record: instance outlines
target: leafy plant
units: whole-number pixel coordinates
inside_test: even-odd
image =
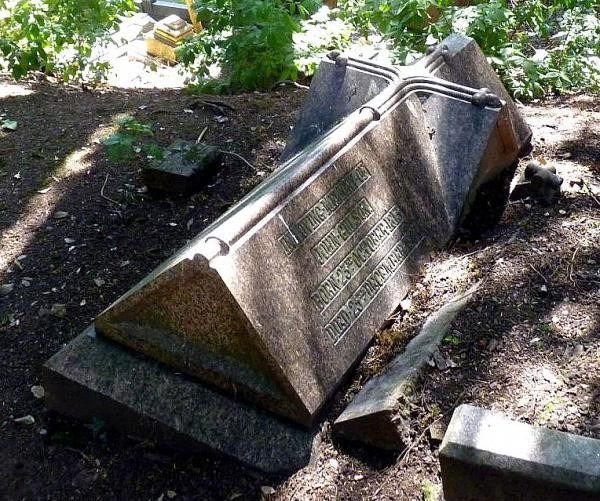
[[[492,0],[465,7],[458,7],[448,0],[342,0],[342,11],[345,17],[364,33],[375,29],[393,42],[397,63],[406,64],[421,56],[427,46],[438,43],[452,32],[462,33],[475,39],[500,75],[510,92],[517,98],[529,99],[553,92],[562,92],[573,89],[594,91],[600,89],[600,60],[597,56],[600,52],[600,9],[596,0],[524,0],[508,3],[504,0]]]
[[[179,51],[179,59],[197,73],[200,91],[233,92],[244,90],[269,89],[280,80],[296,80],[301,76],[312,75],[316,67],[315,55],[347,45],[352,28],[340,20],[330,16],[327,7],[319,10],[320,2],[313,0],[292,1],[288,0],[210,0],[199,2],[196,7],[206,29],[185,44]],[[222,71],[218,78],[210,78],[210,69],[219,66]]]
[[[126,117],[118,121],[119,126],[117,131],[104,140],[104,144],[107,149],[109,159],[115,163],[132,160],[136,154],[144,153],[148,157],[159,160],[164,159],[164,153],[162,149],[154,143],[144,143],[140,139],[153,135],[152,129],[150,125],[142,123],[131,117]]]
[[[87,81],[97,80],[102,77],[107,68],[106,64],[92,61],[92,46],[116,26],[118,20],[117,16],[134,10],[135,5],[133,0],[0,0],[0,65],[9,70],[15,79],[23,78],[29,71],[36,70],[55,75],[65,80],[77,79]]]
[[[458,346],[462,343],[461,342],[460,338],[455,335],[451,334],[444,337],[444,341],[453,346]]]

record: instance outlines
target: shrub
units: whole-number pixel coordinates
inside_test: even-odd
[[[96,80],[102,77],[107,68],[105,64],[91,62],[92,46],[117,24],[118,15],[134,10],[134,0],[0,0],[0,65],[9,70],[14,78],[19,79],[26,75],[29,71],[36,70],[55,75],[64,80]]]
[[[318,11],[319,3],[312,0],[293,2],[286,0],[202,0],[196,7],[206,29],[185,44],[179,52],[180,60],[195,71],[198,78],[200,90],[218,92],[234,92],[243,90],[268,89],[280,80],[297,80],[301,75],[308,76],[314,72],[316,65],[316,57],[329,50],[346,46],[350,39],[351,27],[340,20],[330,16],[326,6]],[[220,66],[223,74],[217,79],[209,79],[209,68],[214,65]]]
[[[493,0],[466,7],[457,7],[449,0],[342,0],[344,15],[361,31],[375,29],[394,42],[397,63],[406,64],[421,56],[427,45],[434,45],[453,32],[462,33],[475,39],[499,74],[507,88],[515,97],[527,100],[550,93],[577,90],[597,91],[600,87],[600,11],[597,0],[521,0],[510,5],[504,0]]]

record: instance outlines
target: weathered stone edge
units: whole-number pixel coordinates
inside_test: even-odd
[[[498,412],[484,409],[464,403],[456,409],[441,446],[439,455],[445,494],[447,501],[480,499],[483,492],[489,493],[489,499],[568,500],[600,500],[600,440],[530,425],[512,420]],[[500,448],[489,447],[491,435]],[[514,456],[507,454],[506,448],[514,447]],[[523,448],[528,445],[530,449],[529,455],[525,454]],[[494,420],[486,426],[482,426],[486,420]]]
[[[333,433],[349,440],[362,442],[375,447],[392,450],[402,448],[404,444],[402,427],[393,420],[402,401],[409,398],[431,356],[435,352],[456,315],[464,308],[480,285],[476,284],[466,292],[447,303],[428,318],[417,336],[410,341],[404,352],[397,356],[383,373],[376,376],[367,383],[333,424]]]
[[[271,473],[294,471],[309,463],[315,431],[303,429],[244,403],[224,396],[201,383],[182,376],[159,363],[129,351],[95,333],[93,324],[42,366],[42,374],[47,406],[61,413],[84,421],[97,417],[124,433],[153,440],[180,450],[195,452],[210,451],[239,461],[253,468]]]

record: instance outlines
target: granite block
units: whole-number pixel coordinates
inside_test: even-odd
[[[300,138],[298,144],[311,143],[284,163],[277,171],[170,260],[149,275],[96,319],[96,327],[102,334],[228,392],[309,427],[325,403],[364,352],[373,335],[408,290],[411,278],[431,249],[444,245],[453,235],[480,183],[513,164],[521,148],[508,149],[498,125],[505,115],[505,103],[477,89],[447,88],[437,80],[414,81],[398,77],[396,69],[343,57],[323,64],[328,89],[337,84],[339,93],[319,90],[319,75],[302,117],[322,111],[317,122],[318,139]],[[328,108],[322,104],[328,97],[334,103]]]
[[[547,429],[513,421],[499,413],[468,405],[461,405],[455,410],[440,449],[440,460],[445,501],[506,501],[510,500],[545,501],[590,501],[600,499],[600,440]]]
[[[160,161],[156,160],[142,170],[142,176],[145,184],[151,192],[169,194],[182,194],[193,193],[206,184],[219,168],[222,154],[217,147],[201,143],[197,144],[189,141],[177,140],[165,150],[164,159]]]
[[[92,325],[61,351],[46,362],[42,371],[46,405],[60,412],[84,420],[100,417],[117,430],[191,452],[215,452],[266,472],[284,472],[297,470],[308,463],[315,433],[279,419],[271,414],[214,391],[197,381],[192,380],[157,362],[136,354],[111,341],[97,335]]]

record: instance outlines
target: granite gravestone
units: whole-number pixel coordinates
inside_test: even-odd
[[[102,394],[131,419],[148,417],[152,424],[188,437],[187,443],[198,442],[269,471],[296,466],[305,460],[309,436],[291,423],[288,429],[300,434],[301,447],[281,453],[281,435],[267,437],[259,422],[281,425],[275,414],[309,429],[324,404],[363,353],[374,334],[408,290],[411,275],[431,249],[448,242],[481,186],[511,168],[529,144],[530,132],[473,40],[455,35],[414,66],[399,68],[337,55],[321,65],[279,168],[262,184],[100,315],[91,330],[46,363],[49,406],[84,417],[82,406],[74,412],[60,385],[76,385],[81,396]],[[191,377],[203,394],[200,413],[192,402],[173,413],[156,413],[134,396],[143,391],[153,392],[151,400],[164,409],[178,399],[181,383],[170,367]],[[209,395],[214,393],[215,406],[237,415],[229,420],[239,422],[242,414],[257,426],[243,429],[228,426],[225,434],[214,425],[223,415],[210,412]],[[148,373],[150,366],[160,389],[148,387],[147,379],[131,384],[130,373]],[[119,359],[117,375],[109,379],[103,362],[109,353]],[[146,355],[149,359],[138,358],[118,345]],[[240,438],[247,444],[242,452],[236,448]],[[92,411],[109,413],[105,406]]]

